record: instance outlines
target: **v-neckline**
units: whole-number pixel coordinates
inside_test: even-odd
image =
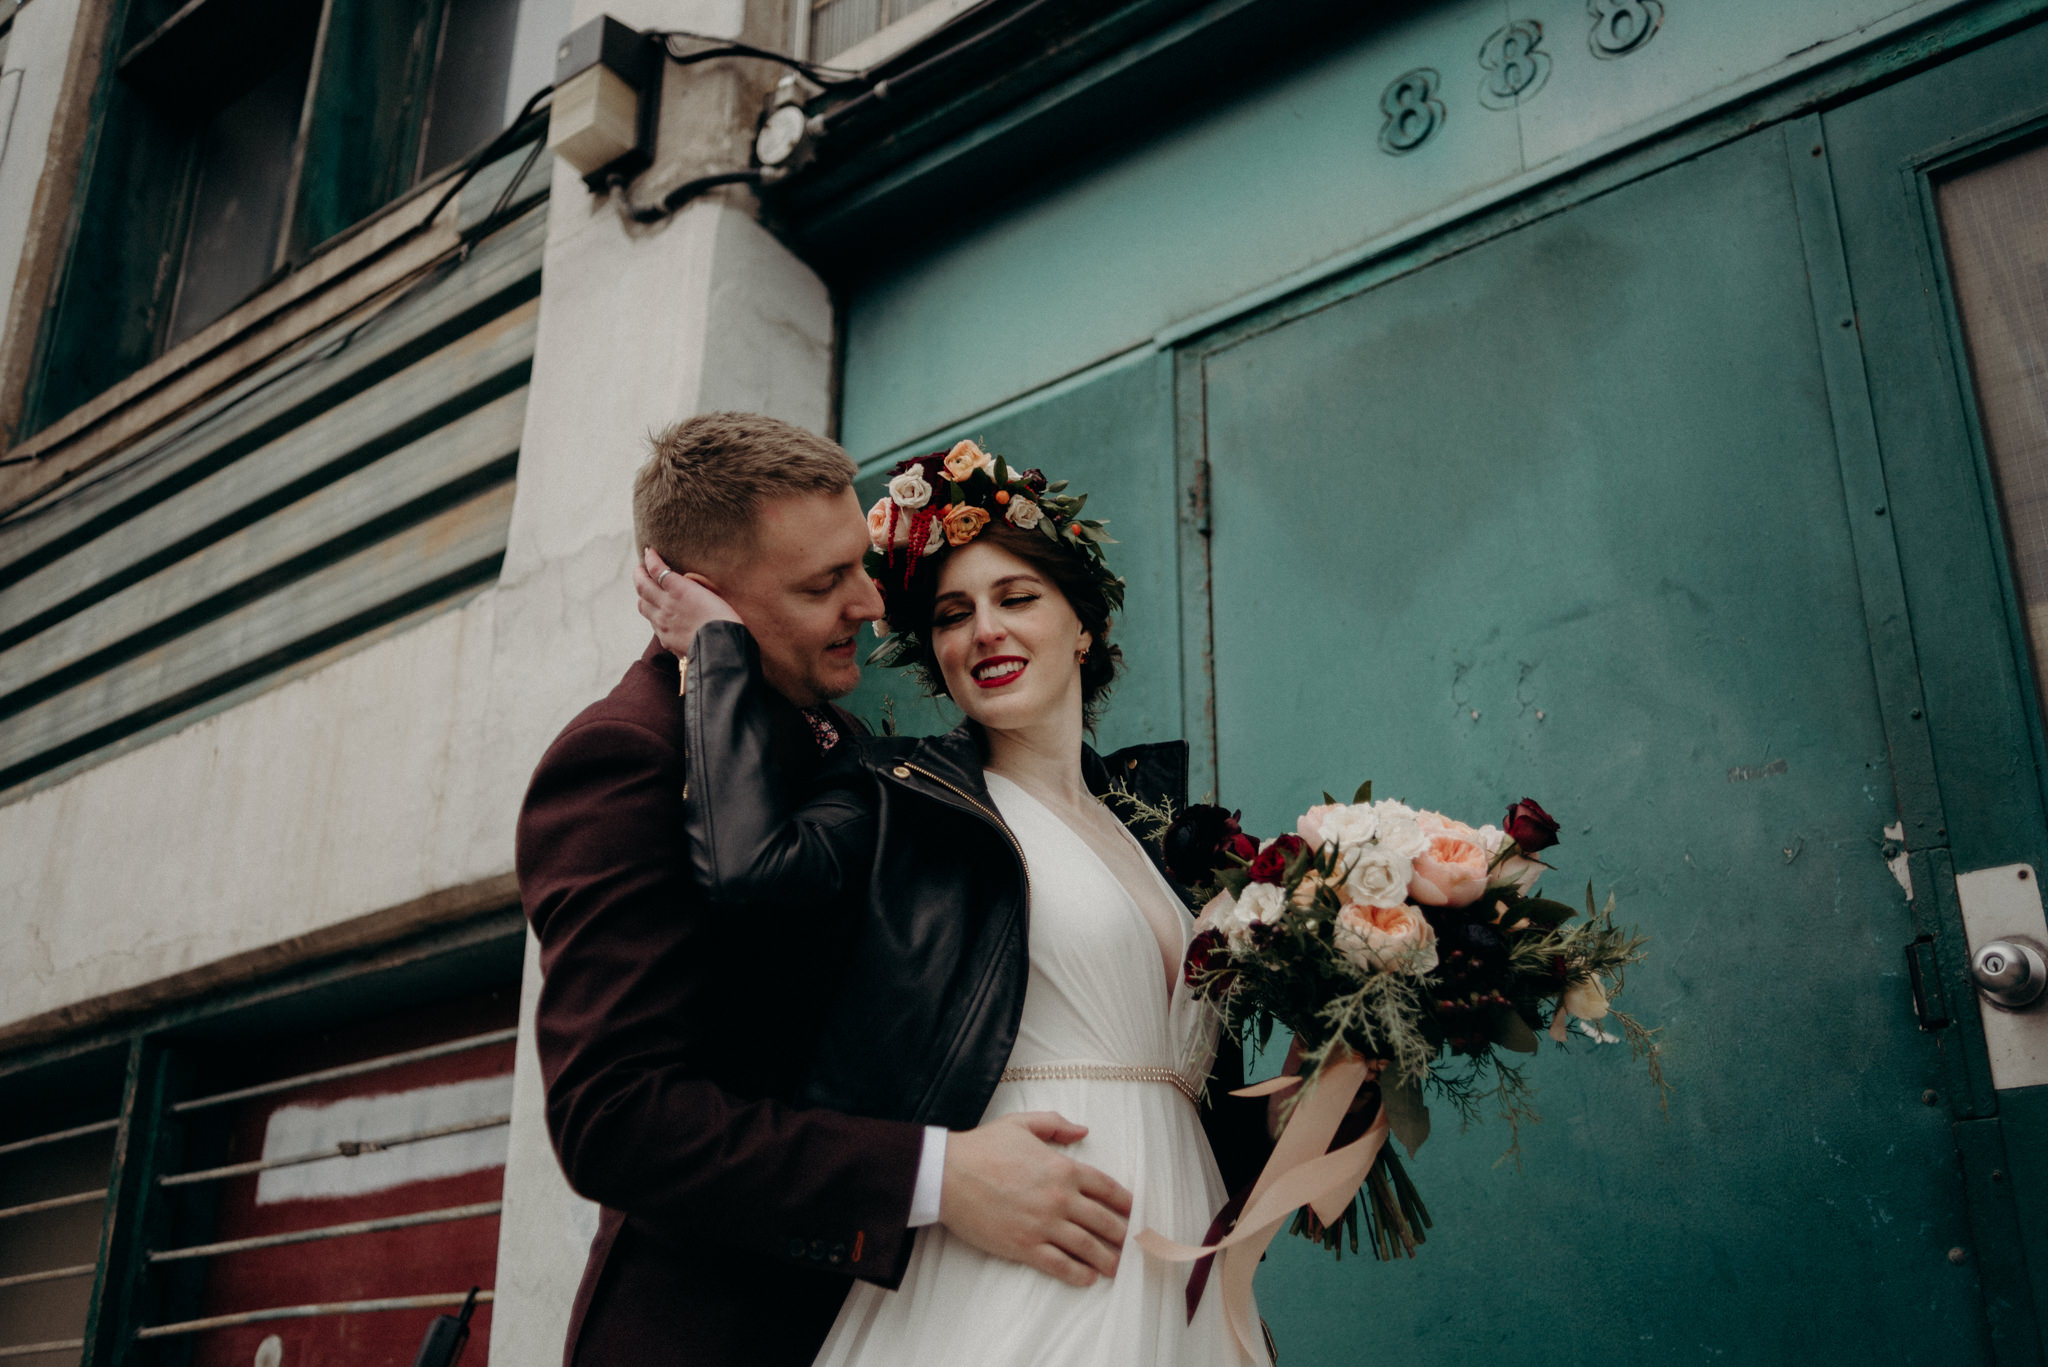
[[[1146,937],[1157,950],[1161,942],[1148,916],[1130,888],[1087,839],[1059,814],[1021,784],[1001,773],[984,770],[984,780],[997,779],[1022,796],[1054,823],[1094,862],[1120,894]],[[1186,917],[1176,913],[1172,921],[1179,934],[1172,967],[1167,967],[1162,985],[1170,1019],[1175,988],[1179,978],[1179,966],[1185,959],[1190,937]],[[1129,842],[1165,900],[1165,904],[1179,912],[1180,902],[1129,829],[1119,820],[1117,825],[1123,838]]]

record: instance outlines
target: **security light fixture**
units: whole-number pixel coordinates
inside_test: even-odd
[[[606,15],[575,29],[559,44],[547,146],[576,169],[593,192],[630,180],[651,164],[663,57],[661,42]]]

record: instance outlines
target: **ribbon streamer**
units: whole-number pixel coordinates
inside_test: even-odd
[[[1262,1337],[1255,1333],[1250,1314],[1252,1280],[1266,1249],[1292,1212],[1307,1204],[1325,1226],[1336,1222],[1364,1182],[1389,1133],[1385,1106],[1360,1138],[1333,1151],[1328,1149],[1359,1089],[1371,1078],[1369,1065],[1354,1053],[1334,1053],[1309,1081],[1250,1194],[1232,1232],[1203,1245],[1181,1244],[1147,1227],[1134,1240],[1148,1254],[1168,1262],[1195,1262],[1215,1255],[1226,1320],[1250,1360],[1260,1361]],[[1238,1090],[1233,1095],[1255,1097],[1276,1095],[1302,1085],[1299,1078],[1281,1077]]]

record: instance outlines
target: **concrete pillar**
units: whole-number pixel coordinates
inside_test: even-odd
[[[508,552],[497,592],[485,759],[463,780],[476,785],[477,844],[503,850],[530,769],[544,744],[577,710],[605,693],[644,646],[648,634],[633,608],[630,485],[651,431],[693,413],[723,409],[762,411],[822,433],[830,418],[832,322],[829,294],[821,282],[754,220],[745,190],[701,200],[654,228],[628,228],[612,205],[588,194],[566,166],[556,167],[537,343]],[[540,976],[529,944],[490,1351],[493,1367],[550,1367],[559,1361],[567,1317],[595,1221],[595,1210],[567,1189],[547,1140],[531,1019]],[[743,166],[760,93],[777,73],[715,63],[670,71],[657,164],[631,189],[636,202],[651,202],[667,187],[701,173]],[[731,35],[787,51],[788,0],[609,0],[609,12],[632,25]],[[601,11],[599,0],[577,0],[577,23]]]

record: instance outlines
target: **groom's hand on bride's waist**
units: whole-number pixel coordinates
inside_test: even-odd
[[[1115,1276],[1132,1206],[1130,1193],[1102,1172],[1067,1156],[1058,1148],[1084,1138],[1087,1129],[1051,1112],[1012,1114],[947,1138],[939,1220],[952,1234],[987,1253],[1030,1266],[1078,1287],[1092,1285],[1098,1276]]]

